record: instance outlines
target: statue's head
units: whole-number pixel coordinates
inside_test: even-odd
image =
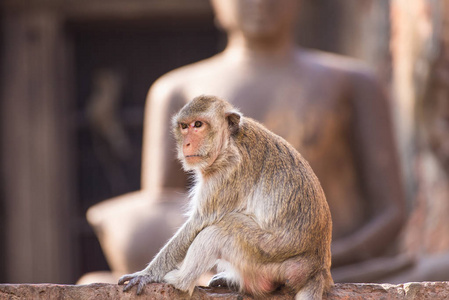
[[[292,30],[295,24],[299,5],[299,0],[210,0],[214,9],[217,21],[222,28],[229,33],[233,31],[241,31],[245,37],[252,38],[263,38],[275,36]]]

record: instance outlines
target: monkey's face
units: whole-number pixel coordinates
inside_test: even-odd
[[[231,136],[234,136],[240,128],[241,114],[227,102],[214,96],[203,95],[195,98],[184,106],[172,119],[172,127],[177,142],[178,154],[178,159],[182,162],[184,170],[189,171],[197,170],[203,173],[217,161],[217,158],[224,157],[226,153],[230,151],[228,148]]]
[[[178,157],[183,164],[183,166],[186,171],[198,169],[205,169],[213,163],[217,157],[219,151],[218,151],[217,146],[219,146],[221,139],[217,139],[217,132],[212,128],[211,123],[205,118],[194,118],[196,119],[182,120],[178,121],[177,135],[178,143]]]

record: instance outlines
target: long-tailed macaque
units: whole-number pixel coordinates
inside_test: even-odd
[[[333,282],[330,272],[331,258],[330,250],[332,223],[329,208],[320,184],[308,163],[290,144],[255,121],[245,117],[229,103],[214,96],[199,96],[186,105],[173,118],[173,127],[178,149],[178,157],[186,171],[194,171],[195,183],[191,191],[189,216],[186,222],[144,270],[121,277],[119,284],[129,283],[124,287],[125,292],[137,284],[137,294],[141,293],[145,284],[153,282],[166,282],[181,290],[192,293],[199,276],[216,266],[220,272],[211,279],[209,286],[228,286],[256,296],[262,296],[282,286],[296,293],[296,299],[321,299],[323,292],[329,289]]]

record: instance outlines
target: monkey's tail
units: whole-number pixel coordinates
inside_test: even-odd
[[[295,300],[321,300],[325,291],[328,287],[328,279],[324,271],[318,273],[314,276],[310,278],[304,286],[299,290],[295,296]],[[332,282],[332,278],[331,279]]]
[[[329,292],[332,287],[333,287],[334,283],[333,279],[331,275],[331,273],[329,269],[323,271],[324,275],[324,291],[322,292],[326,293]]]

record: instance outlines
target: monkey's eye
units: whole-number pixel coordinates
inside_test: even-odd
[[[181,130],[182,129],[187,129],[188,128],[188,124],[184,123],[180,123]]]
[[[195,121],[194,126],[194,127],[198,128],[202,126],[204,124],[200,121]]]

